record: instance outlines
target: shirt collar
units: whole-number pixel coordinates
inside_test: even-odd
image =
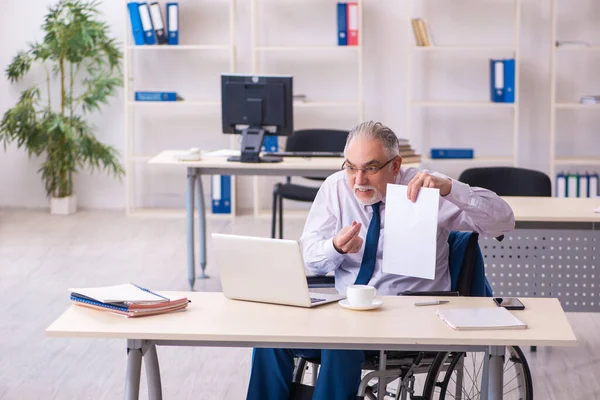
[[[400,184],[402,180],[402,172],[403,174],[402,167],[399,172],[397,177],[396,178],[394,184]],[[386,197],[388,196],[384,196],[381,201],[383,204],[384,206],[386,203]]]

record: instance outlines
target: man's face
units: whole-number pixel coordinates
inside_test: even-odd
[[[384,147],[381,141],[377,139],[356,138],[349,143],[346,150],[346,170],[348,182],[357,200],[364,205],[370,205],[379,202],[386,194],[387,183],[395,183],[396,176],[399,172],[401,163],[401,157],[396,157],[389,163],[380,170],[376,172],[372,171],[368,172],[364,170],[352,170],[358,168],[363,169],[371,167],[380,167],[390,161],[386,154]]]

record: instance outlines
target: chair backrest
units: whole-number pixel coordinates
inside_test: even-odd
[[[286,151],[295,151],[340,152],[344,150],[349,131],[326,129],[305,129],[305,130],[296,130],[293,135],[288,138],[286,144]],[[323,181],[325,178],[306,177],[304,178]],[[288,176],[288,182],[291,180]]]
[[[500,196],[540,196],[547,197],[552,196],[551,180],[545,173],[538,171],[528,169],[512,167],[481,167],[477,168],[471,168],[462,172],[458,180],[467,184],[484,188],[493,191]]]
[[[484,263],[483,256],[479,247],[478,240],[479,236],[477,232],[458,232],[454,231],[450,233],[448,240],[449,248],[449,265],[451,280],[451,290],[456,291],[462,296],[482,296],[491,295],[491,288],[485,276]]]
[[[293,135],[288,138],[286,144],[286,151],[313,151],[334,152],[343,151],[344,149],[349,132],[341,130],[321,129],[308,129],[295,131]]]

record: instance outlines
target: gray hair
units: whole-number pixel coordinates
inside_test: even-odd
[[[350,131],[347,139],[344,151],[344,155],[346,155],[346,151],[350,142],[355,138],[376,139],[381,140],[387,155],[390,159],[399,155],[399,142],[395,133],[388,127],[379,122],[368,121],[359,124]]]

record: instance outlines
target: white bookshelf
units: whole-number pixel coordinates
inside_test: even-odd
[[[129,50],[144,51],[171,51],[194,50],[227,50],[227,51],[231,49],[231,45],[164,45],[142,46],[128,45],[127,48]]]
[[[586,158],[564,157],[556,157],[554,160],[555,165],[576,166],[583,166],[596,165],[600,166],[600,157],[590,158]]]
[[[212,101],[188,101],[166,102],[143,102],[129,101],[128,105],[133,108],[157,108],[161,109],[168,108],[175,108],[198,107],[205,107],[207,106],[220,107],[221,102],[217,100]]]
[[[569,47],[571,46],[559,47],[553,46],[557,52],[595,52],[600,51],[600,46],[577,46]],[[554,28],[555,32],[556,28]]]
[[[348,52],[359,52],[362,50],[361,45],[357,46],[342,46],[322,45],[318,46],[304,45],[292,45],[288,46],[257,46],[253,49],[257,52],[280,51],[325,51]]]
[[[451,45],[447,45],[437,46],[435,45],[427,47],[421,46],[413,46],[412,49],[416,52],[450,52],[454,51],[459,52],[487,52],[491,53],[498,52],[513,51],[516,49],[512,46],[487,46],[473,45],[469,46],[457,45],[455,46]],[[411,28],[411,36],[412,34],[412,26]]]
[[[472,159],[468,159],[469,163],[475,164],[488,165],[486,164],[493,165],[508,164],[513,162],[513,157],[475,157]],[[464,164],[465,160],[463,159],[433,159],[429,157],[422,157],[422,162],[424,163],[439,162],[440,164],[451,165],[459,165]]]
[[[304,108],[317,107],[315,108],[330,107],[334,108],[337,107],[348,107],[352,108],[356,107],[360,107],[361,103],[360,101],[346,101],[348,102],[340,101],[307,101],[303,102],[299,101],[294,103],[294,108]]]
[[[575,112],[588,113],[600,110],[600,104],[580,104],[577,98],[566,99],[557,93],[558,77],[557,64],[559,57],[575,61],[587,54],[600,52],[599,40],[591,36],[587,39],[592,43],[585,45],[570,44],[557,47],[556,42],[571,39],[560,36],[565,32],[558,32],[557,26],[559,13],[557,9],[560,5],[564,6],[568,0],[551,0],[551,32],[550,55],[550,85],[551,89],[550,102],[550,133],[549,156],[549,172],[553,186],[559,168],[565,168],[566,172],[570,167],[582,171],[587,167],[595,168],[596,172],[600,167],[600,156],[596,157],[588,155],[580,157],[575,154],[568,156],[557,156],[557,149],[558,135],[565,135],[565,132],[558,132],[557,121],[557,116]],[[576,135],[578,127],[574,125],[568,134],[572,136]],[[574,81],[578,81],[583,78],[576,74],[570,74]],[[598,149],[598,141],[589,144],[593,149]],[[600,95],[600,93],[589,93],[585,92],[578,95]],[[583,15],[585,11],[580,7],[579,14]],[[571,20],[577,21],[571,15]],[[590,79],[589,75],[583,79]]]
[[[570,102],[555,102],[554,105],[555,108],[570,109],[600,109],[600,104],[585,104]]]
[[[520,36],[521,0],[506,1],[505,7],[512,7],[514,16],[514,28],[511,42],[506,45],[486,45],[476,44],[438,45],[434,42],[430,47],[416,46],[411,19],[420,17],[426,19],[428,32],[436,29],[428,23],[426,15],[419,15],[416,4],[420,3],[413,0],[410,4],[409,17],[407,23],[407,33],[409,37],[409,47],[407,55],[407,69],[406,90],[407,94],[406,135],[422,155],[422,163],[427,166],[433,164],[462,165],[466,168],[470,166],[501,165],[509,165],[516,166],[518,162],[519,144],[519,105],[520,47],[519,40]],[[500,58],[499,55],[511,53],[515,60],[515,103],[497,103],[489,101],[476,100],[470,101],[456,100],[413,99],[416,87],[414,65],[424,54],[439,54],[451,57],[464,54],[481,56],[487,58]],[[429,133],[418,131],[413,120],[415,113],[421,112],[426,109],[443,109],[467,109],[474,113],[489,110],[506,110],[507,116],[512,119],[510,136],[512,153],[505,156],[493,157],[477,157],[479,149],[475,148],[475,159],[432,159],[428,157],[429,149],[421,144]],[[441,8],[450,2],[438,4]],[[474,147],[468,145],[456,147]],[[464,18],[469,18],[468,13]]]
[[[267,65],[263,65],[260,59],[263,54],[270,53],[291,53],[302,52],[316,58],[338,54],[342,56],[349,54],[355,54],[355,62],[353,66],[343,65],[342,68],[348,68],[355,67],[357,71],[357,98],[341,101],[333,101],[319,98],[294,102],[294,111],[295,129],[298,129],[298,109],[347,109],[356,111],[356,124],[364,120],[363,61],[363,0],[357,0],[358,6],[358,46],[337,46],[337,20],[334,15],[329,22],[334,29],[331,31],[335,34],[330,39],[330,44],[316,44],[302,43],[269,45],[260,42],[260,26],[270,23],[260,19],[260,6],[268,7],[278,0],[250,0],[251,34],[251,53],[252,73],[259,74],[269,74]],[[262,183],[264,177],[253,177],[252,187],[253,193],[253,217],[258,218],[271,218],[271,210],[261,209],[262,192],[267,190]],[[306,214],[306,210],[285,210],[286,215],[299,215],[302,219]],[[326,2],[325,6],[335,8],[336,2]],[[299,90],[294,76],[294,91]],[[295,75],[292,71],[284,74]],[[318,125],[311,128],[324,128]],[[341,68],[338,66],[331,66],[335,68]],[[313,29],[307,26],[307,30]]]
[[[412,107],[434,108],[438,107],[455,108],[516,108],[516,104],[512,103],[499,103],[483,101],[416,101],[412,102]]]
[[[136,90],[153,90],[136,86],[137,78],[135,60],[136,54],[158,52],[168,57],[169,53],[185,53],[197,55],[207,52],[225,52],[227,61],[221,70],[235,73],[236,67],[236,0],[221,0],[228,7],[227,18],[223,23],[228,25],[228,37],[225,43],[203,43],[202,38],[198,38],[198,43],[174,45],[134,45],[131,30],[129,14],[126,6],[123,7],[126,24],[124,31],[124,85],[125,143],[124,150],[126,211],[128,215],[145,215],[171,217],[184,215],[184,211],[173,209],[151,208],[143,207],[136,203],[136,195],[140,189],[136,181],[136,170],[157,154],[141,154],[135,151],[136,147],[136,111],[141,110],[151,110],[149,117],[158,116],[167,116],[175,110],[180,110],[193,116],[199,109],[212,109],[220,113],[220,99],[208,100],[186,100],[174,102],[138,102],[134,100]],[[207,215],[209,218],[226,219],[235,216],[236,207],[235,194],[235,177],[232,177],[232,213],[226,215],[210,213],[210,201],[208,205]],[[211,7],[211,2],[199,2],[193,3],[193,7]],[[187,3],[180,3],[180,13],[185,12],[185,8],[191,5]],[[199,147],[198,141],[190,141],[188,148]],[[214,132],[221,132],[220,122],[213,127]],[[230,140],[230,147],[236,145],[233,136]],[[206,144],[210,145],[210,138],[206,138]],[[167,18],[163,8],[163,18]],[[179,79],[175,73],[173,80]],[[146,169],[147,174],[152,170]],[[185,206],[182,202],[181,209]]]

